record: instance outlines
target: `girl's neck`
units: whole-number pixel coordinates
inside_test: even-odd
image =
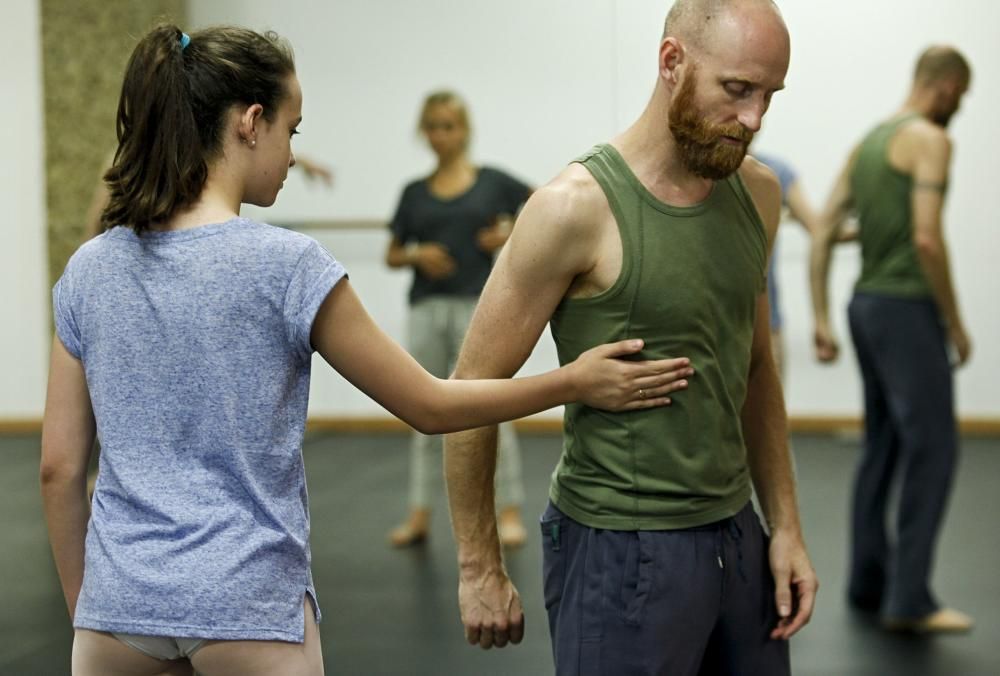
[[[164,223],[161,229],[166,230],[181,230],[194,228],[209,224],[226,222],[240,215],[239,202],[234,209],[228,200],[221,200],[203,190],[203,192],[199,199],[195,202],[174,212],[170,219]]]
[[[163,224],[161,230],[179,230],[193,228],[208,224],[225,222],[239,216],[242,202],[234,181],[226,181],[224,175],[220,176],[217,167],[211,169],[201,193],[195,201],[174,212],[170,219]]]

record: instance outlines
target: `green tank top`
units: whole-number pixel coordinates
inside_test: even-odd
[[[880,125],[867,135],[861,144],[850,179],[859,223],[859,236],[862,253],[862,270],[855,287],[856,291],[899,297],[931,297],[931,291],[920,264],[913,241],[911,199],[913,178],[894,169],[888,160],[888,145],[901,126],[918,116],[914,114],[896,117]]]
[[[571,403],[565,407],[563,453],[551,481],[550,498],[568,516],[590,527],[620,530],[678,529],[707,524],[733,515],[749,501],[751,490],[740,416],[745,397],[757,297],[766,289],[767,234],[749,194],[738,174],[716,183],[707,200],[688,208],[664,204],[647,191],[612,145],[599,145],[578,160],[593,175],[607,197],[621,236],[623,259],[619,276],[610,288],[593,297],[563,300],[550,321],[561,364],[568,363],[592,346],[628,338],[642,338],[646,342],[640,360],[688,356],[696,372],[687,390],[674,395],[672,406],[614,414]]]

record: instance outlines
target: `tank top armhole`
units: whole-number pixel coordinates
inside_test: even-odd
[[[625,213],[616,193],[614,182],[614,169],[610,164],[610,159],[604,145],[599,145],[574,161],[584,167],[596,181],[607,201],[616,225],[622,249],[622,264],[617,278],[608,288],[593,296],[578,298],[567,298],[562,301],[566,304],[574,304],[603,301],[617,296],[626,288],[633,271],[636,243],[634,234],[629,230]]]
[[[755,226],[762,245],[762,260],[763,278],[766,291],[766,277],[769,258],[769,241],[766,227],[754,203],[749,190],[739,173],[735,173],[726,179],[737,200]]]
[[[884,163],[885,168],[894,176],[900,179],[912,182],[913,176],[893,165],[889,157],[890,145],[905,125],[917,118],[921,117],[920,113],[911,112],[902,114],[885,122],[881,127],[883,134],[878,143],[878,150],[880,157],[880,161]]]

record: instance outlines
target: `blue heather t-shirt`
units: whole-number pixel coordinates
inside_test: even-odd
[[[117,227],[82,246],[72,257],[52,293],[57,334],[69,352],[83,363],[101,445],[100,467],[87,534],[84,578],[74,620],[74,627],[121,633],[217,639],[303,640],[303,596],[315,594],[310,567],[308,503],[301,448],[309,393],[312,323],[323,300],[346,272],[317,242],[305,236],[238,217],[222,224],[136,236],[130,228]]]

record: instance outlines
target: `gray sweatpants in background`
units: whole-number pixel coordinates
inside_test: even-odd
[[[453,370],[478,299],[469,297],[435,296],[418,301],[410,308],[408,334],[409,352],[430,373],[441,378],[447,378]],[[414,432],[411,441],[409,501],[411,508],[430,508],[430,495],[435,486],[441,486],[442,464],[441,457],[442,439],[439,435],[429,436]],[[513,424],[508,422],[499,425],[498,462],[496,476],[496,501],[499,508],[522,505],[524,499],[519,445]]]

